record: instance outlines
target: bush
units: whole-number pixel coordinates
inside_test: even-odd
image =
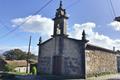
[[[37,68],[34,66],[32,69],[32,74],[36,75],[37,73]]]
[[[13,72],[15,68],[15,66],[14,65],[6,64],[4,68],[5,71],[9,72]]]

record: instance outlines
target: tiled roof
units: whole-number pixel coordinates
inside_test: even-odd
[[[27,61],[25,60],[5,60],[6,63],[11,65],[15,65],[17,67],[22,67],[27,66]]]
[[[100,50],[112,53],[116,53],[114,51],[109,49],[98,46],[91,44],[87,44],[86,49],[89,50],[89,49],[94,50]]]

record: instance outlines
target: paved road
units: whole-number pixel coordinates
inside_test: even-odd
[[[107,75],[98,77],[94,77],[86,79],[87,80],[120,80],[120,74],[110,74],[112,75]],[[55,79],[48,77],[50,78],[40,77],[39,76],[35,78],[35,76],[30,75],[28,76],[17,76],[20,78],[27,80],[64,80],[62,79],[57,79],[59,78]],[[63,79],[66,80],[84,80],[82,79]]]
[[[5,72],[0,72],[0,80],[19,80],[14,76],[16,75]]]

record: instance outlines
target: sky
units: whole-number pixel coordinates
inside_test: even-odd
[[[47,3],[50,0],[0,0],[0,53],[4,52],[4,51],[12,49],[19,48],[27,52],[29,39],[30,34],[32,36],[31,51],[33,53],[37,55],[38,53],[38,46],[37,46],[39,39],[40,35],[42,37],[42,41],[44,41],[50,38],[53,33],[53,23],[52,18],[56,17],[55,16],[56,9],[60,6],[59,5],[60,0],[54,0],[40,12],[38,14],[34,15],[31,15],[34,13]],[[63,6],[66,10],[69,17],[68,21],[67,21],[69,38],[70,37],[78,39],[81,39],[81,34],[83,29],[85,30],[87,35],[87,39],[89,40],[89,43],[100,46],[105,48],[112,49],[114,45],[118,51],[119,49],[120,51],[120,35],[119,37],[120,31],[120,23],[113,20],[115,16],[120,16],[120,0],[112,0],[112,3],[115,11],[115,15],[114,16],[113,11],[110,4],[110,0],[63,0]],[[8,32],[14,29],[24,22],[25,20],[29,19],[28,21],[18,28],[13,32],[6,35]]]

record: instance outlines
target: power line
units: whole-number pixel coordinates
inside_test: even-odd
[[[0,20],[0,25],[1,23],[2,27],[6,28],[8,31],[8,26],[5,24]]]
[[[76,0],[76,1],[72,3],[66,7],[68,9],[72,7],[76,4],[78,4],[80,0]]]
[[[7,24],[3,23],[3,21],[2,20],[0,20],[0,23],[2,25],[2,27],[4,27],[7,30],[9,31],[9,28]],[[21,37],[15,34],[14,35],[16,38],[20,38]],[[24,38],[26,38],[24,37]],[[22,37],[23,38],[23,37]],[[23,39],[22,40],[23,40]]]
[[[107,0],[108,7],[110,12],[110,17],[113,16],[111,17],[115,17],[112,10],[111,9],[111,5],[109,0]]]
[[[112,9],[112,11],[114,15],[115,18],[116,16],[116,14],[112,1],[110,0],[110,4]]]
[[[15,31],[24,24],[30,19],[32,19],[30,18],[34,15],[38,14],[40,12],[54,0],[49,0],[46,4],[42,6],[39,10],[34,13],[33,13],[31,17],[30,17],[23,22],[21,24],[17,25],[17,27],[5,34],[1,36],[0,37],[1,38],[3,38],[7,36]]]

